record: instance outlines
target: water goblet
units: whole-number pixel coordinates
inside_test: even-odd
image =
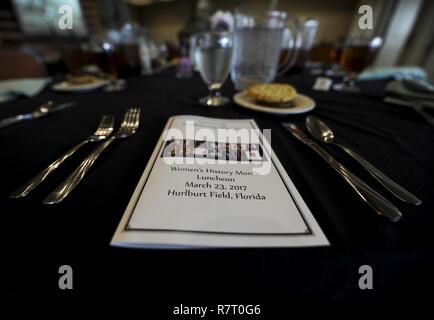
[[[199,101],[202,105],[215,107],[218,106],[222,106],[230,102],[231,99],[221,96],[220,89],[228,76],[230,69],[232,56],[233,40],[232,34],[227,32],[205,32],[198,34],[196,37],[195,58],[195,63],[200,73],[202,78],[207,85],[209,90],[209,95],[200,99]]]

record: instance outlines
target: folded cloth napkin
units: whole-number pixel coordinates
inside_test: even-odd
[[[428,106],[434,107],[434,82],[426,79],[422,79],[418,80],[408,80],[394,81],[390,81],[386,87],[386,95],[397,97],[408,101],[414,101],[422,104]]]
[[[49,78],[26,78],[24,79],[0,80],[0,103],[11,100],[15,98],[20,95],[23,95],[27,97],[32,97],[36,95],[44,89],[44,87],[52,80]]]
[[[427,77],[426,73],[422,68],[410,66],[402,66],[398,67],[374,67],[366,69],[358,75],[357,80],[371,80],[394,79],[398,80],[403,79],[421,79]]]

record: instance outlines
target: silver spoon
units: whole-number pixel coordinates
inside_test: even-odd
[[[420,205],[422,201],[389,178],[373,165],[346,146],[334,142],[335,139],[333,131],[321,120],[313,116],[308,116],[306,119],[306,126],[313,137],[319,141],[338,146],[359,163],[379,182],[396,197],[405,202],[416,205]]]

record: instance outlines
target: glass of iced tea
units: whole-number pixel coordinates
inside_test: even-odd
[[[361,90],[355,84],[355,80],[358,74],[371,64],[382,43],[382,37],[376,37],[371,39],[349,39],[345,44],[342,50],[339,63],[341,67],[347,74],[343,79],[342,83],[337,84],[333,87],[336,91],[349,92],[358,92]]]
[[[85,47],[85,50],[88,54],[92,63],[96,65],[102,73],[103,76],[114,80],[117,76],[117,69],[114,44],[106,38],[102,37],[92,37]]]

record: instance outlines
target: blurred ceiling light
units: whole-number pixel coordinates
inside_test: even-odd
[[[371,47],[373,47],[377,48],[381,46],[383,41],[382,38],[377,36],[373,39],[372,40],[370,44]]]

